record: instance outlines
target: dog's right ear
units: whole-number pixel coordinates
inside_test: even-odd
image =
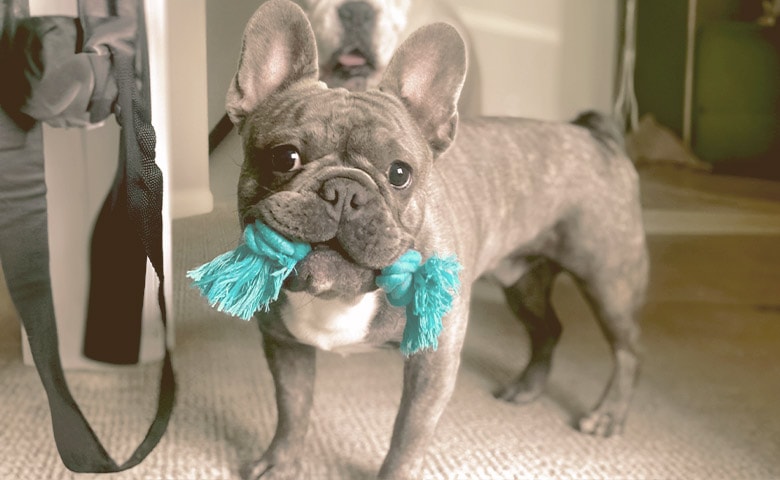
[[[306,81],[318,81],[318,63],[316,42],[310,23],[301,8],[288,0],[270,0],[259,7],[248,22],[244,32],[238,68],[228,91],[226,99],[226,110],[233,123],[240,129],[246,117],[263,101],[274,92],[282,90],[297,82]]]
[[[465,79],[467,64],[465,42],[455,28],[442,22],[423,27],[415,32],[401,44],[389,62],[379,86],[380,90],[393,94],[400,99],[417,123],[428,142],[435,158],[444,152],[451,144],[455,136],[458,120],[457,104]]]

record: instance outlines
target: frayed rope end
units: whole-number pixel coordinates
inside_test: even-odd
[[[295,266],[310,250],[310,245],[286,241],[280,244],[280,236],[261,223],[257,222],[245,229],[245,243],[205,264],[188,272],[186,276],[193,280],[193,286],[197,287],[213,308],[248,321],[259,310],[267,311],[271,302],[277,300],[284,280],[291,274]]]

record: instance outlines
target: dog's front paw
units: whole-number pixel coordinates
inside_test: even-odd
[[[256,461],[248,463],[241,468],[241,476],[242,480],[296,480],[302,478],[300,465],[298,461],[284,462],[274,462],[264,457]]]
[[[578,427],[581,432],[595,436],[604,437],[608,437],[621,434],[623,430],[623,418],[620,418],[612,412],[599,410],[596,410],[579,420]]]

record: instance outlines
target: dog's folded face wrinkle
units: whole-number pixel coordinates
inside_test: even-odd
[[[379,168],[365,166],[366,171],[343,165],[342,157],[348,154],[342,153],[330,159],[310,159],[308,151],[304,149],[301,155],[308,166],[282,179],[275,179],[272,173],[270,181],[250,165],[245,165],[239,184],[243,194],[239,198],[239,210],[245,224],[258,219],[287,238],[313,245],[326,246],[357,266],[366,269],[380,269],[390,264],[405,251],[411,247],[412,237],[409,233],[414,217],[398,208],[400,201],[386,184],[383,161],[380,156]],[[342,128],[349,128],[348,121]]]

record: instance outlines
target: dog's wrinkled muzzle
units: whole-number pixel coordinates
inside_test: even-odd
[[[348,260],[340,253],[324,244],[315,246],[307,256],[297,264],[293,273],[284,284],[284,288],[293,291],[305,291],[313,295],[325,298],[340,296],[345,297],[352,297],[375,290],[377,286],[375,280],[378,271],[370,268],[362,267]]]
[[[255,208],[261,220],[285,236],[314,245],[324,245],[348,261],[366,269],[380,269],[390,264],[411,246],[412,239],[393,216],[378,188],[367,174],[353,169],[322,178],[307,188],[296,192],[290,191],[278,192],[266,198]]]

